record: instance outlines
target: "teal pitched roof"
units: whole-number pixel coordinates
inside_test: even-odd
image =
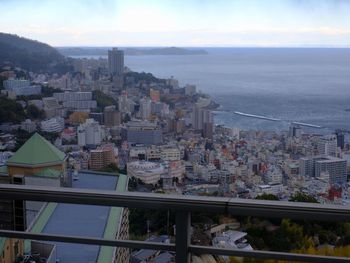
[[[37,176],[44,177],[55,178],[59,178],[61,174],[61,171],[55,170],[57,169],[46,168],[42,170],[37,174]]]
[[[27,165],[31,166],[35,165],[39,165],[47,163],[53,163],[62,162],[65,158],[65,154],[58,149],[43,137],[36,132],[30,139],[28,139],[24,145],[7,161],[7,165]]]
[[[7,174],[8,173],[8,169],[7,166],[0,166],[0,174]]]

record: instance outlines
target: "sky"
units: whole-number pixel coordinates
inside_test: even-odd
[[[173,0],[0,0],[0,32],[15,34],[47,43],[54,46],[170,46],[201,47],[233,47],[237,46],[262,47],[294,47],[307,46],[350,47],[350,0]]]

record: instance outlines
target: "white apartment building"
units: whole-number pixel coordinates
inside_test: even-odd
[[[336,135],[328,135],[318,139],[317,148],[320,155],[333,156],[335,157],[336,156],[337,148],[337,139]]]
[[[6,90],[14,92],[18,96],[24,95],[24,96],[40,94],[41,92],[41,86],[35,85],[31,85],[29,80],[10,79],[8,80],[3,81],[3,85]]]
[[[140,117],[144,120],[148,119],[151,115],[152,111],[152,103],[150,99],[148,98],[144,98],[140,99]]]
[[[61,93],[54,93],[53,96],[54,97],[60,102],[73,101],[85,101],[92,100],[92,92],[63,92]]]
[[[92,119],[87,119],[85,123],[79,125],[77,130],[78,142],[79,147],[80,146],[93,145],[100,145],[102,141],[103,137],[103,131],[99,123]]]
[[[41,122],[41,129],[46,132],[50,132],[55,133],[62,132],[64,128],[64,119],[60,117],[55,117],[50,119],[42,121]]]

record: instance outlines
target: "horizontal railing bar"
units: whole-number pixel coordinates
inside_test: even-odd
[[[176,210],[180,211],[206,212],[219,213],[229,213],[237,215],[271,217],[281,218],[310,219],[336,221],[350,221],[350,206],[331,205],[291,202],[256,200],[232,198],[202,197],[194,196],[172,195],[156,194],[152,193],[130,192],[119,193],[114,191],[108,191],[96,190],[32,186],[20,185],[0,184],[0,199],[41,201],[65,203],[84,204],[121,207]]]
[[[0,236],[4,237],[13,238],[36,240],[56,242],[74,243],[83,244],[103,246],[119,247],[123,247],[135,249],[148,249],[166,251],[175,251],[175,244],[168,244],[151,242],[128,240],[114,240],[99,238],[82,237],[72,236],[67,236],[52,234],[42,234],[26,232],[5,230],[0,230]],[[204,246],[189,245],[189,250],[191,253],[200,254],[204,254],[221,255],[243,257],[249,257],[265,259],[272,259],[287,260],[309,262],[340,263],[349,262],[349,258],[341,257],[332,257],[324,256],[289,253],[280,252],[260,251],[255,250],[251,251],[235,249],[227,249]]]
[[[342,257],[336,257],[313,255],[292,253],[278,252],[264,251],[236,249],[228,249],[203,246],[190,245],[188,250],[192,253],[200,254],[223,255],[227,256],[248,257],[264,259],[274,259],[278,260],[299,261],[307,262],[328,263],[338,263],[350,262],[350,258]]]
[[[162,243],[141,241],[131,240],[122,240],[106,239],[94,237],[85,237],[62,235],[42,233],[35,233],[18,231],[4,230],[0,230],[0,237],[16,238],[32,240],[51,241],[69,243],[73,243],[93,245],[103,246],[120,247],[125,247],[135,249],[147,249],[167,251],[175,251],[175,244],[168,244]]]

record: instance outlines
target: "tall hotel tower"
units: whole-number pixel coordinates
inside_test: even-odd
[[[113,49],[108,51],[108,66],[110,75],[118,75],[118,76],[122,75],[122,74],[124,70],[124,52],[121,50],[116,49],[118,48],[113,48]]]

